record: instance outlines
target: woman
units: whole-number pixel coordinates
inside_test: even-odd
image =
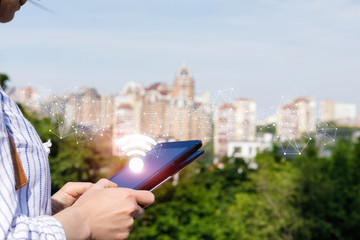
[[[154,195],[148,191],[138,191],[122,188],[118,188],[116,184],[104,179],[95,184],[89,183],[68,183],[57,193],[50,197],[50,177],[48,161],[46,152],[36,131],[24,117],[15,103],[1,88],[0,95],[1,100],[0,107],[0,239],[34,239],[38,238],[47,239],[124,239],[128,237],[135,218],[143,217],[144,212],[143,208],[151,205],[154,201]],[[5,23],[11,21],[16,13],[27,0],[0,0],[0,22]]]

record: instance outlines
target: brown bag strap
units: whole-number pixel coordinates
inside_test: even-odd
[[[8,131],[7,132],[9,141],[10,149],[14,171],[15,179],[15,189],[17,190],[21,188],[27,184],[28,182],[27,176],[25,175],[21,161],[18,154],[13,140]]]

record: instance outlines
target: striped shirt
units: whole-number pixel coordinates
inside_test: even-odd
[[[56,219],[51,216],[51,181],[47,154],[42,142],[34,128],[25,118],[14,101],[0,88],[0,95],[1,99],[0,110],[0,210],[0,239],[66,239],[62,225]],[[15,190],[15,179],[13,165],[11,156],[7,131],[13,139],[23,167],[29,183],[19,190]]]

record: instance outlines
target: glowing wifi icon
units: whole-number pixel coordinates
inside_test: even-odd
[[[141,157],[143,157],[147,154],[145,153],[149,151],[158,143],[156,141],[149,137],[144,135],[128,135],[118,140],[117,143],[118,146],[121,146],[121,150],[130,158],[129,163],[129,167],[133,172],[137,173],[141,172],[144,166],[144,163]]]

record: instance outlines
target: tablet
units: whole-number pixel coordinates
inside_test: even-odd
[[[158,187],[167,181],[172,178],[172,176],[179,172],[187,166],[192,162],[198,158],[206,152],[203,150],[196,152],[186,159],[186,160],[176,167],[174,169],[171,173],[169,173],[167,177],[161,182],[150,190],[151,191],[155,190]]]
[[[205,151],[203,150],[199,151],[197,151],[189,157],[183,162],[177,166],[174,170],[174,173],[170,175],[173,175],[185,168],[187,166],[195,160],[205,153]]]
[[[127,166],[114,175],[109,180],[116,183],[119,187],[123,187],[141,190],[151,190],[156,187],[170,176],[176,173],[176,169],[180,167],[184,162],[202,146],[202,142],[199,140],[195,140],[191,141],[169,142],[160,143],[153,147],[153,149],[146,153],[146,156],[142,158],[144,166],[141,172],[134,172]]]

